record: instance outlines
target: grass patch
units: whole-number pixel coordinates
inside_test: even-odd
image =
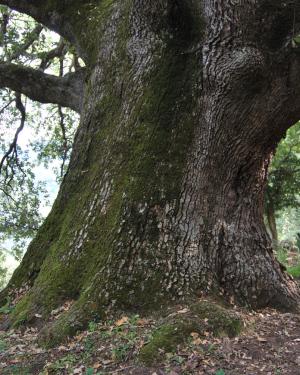
[[[288,267],[287,270],[288,273],[295,278],[300,278],[300,264],[297,265],[292,267]]]

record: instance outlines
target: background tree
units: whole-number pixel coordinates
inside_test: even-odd
[[[38,68],[40,72],[47,70],[59,76],[70,72],[79,66],[78,58],[72,53],[70,46],[26,15],[9,10],[6,6],[0,6],[1,28],[0,57],[2,73],[0,80],[1,91],[0,98],[0,145],[2,152],[0,163],[0,205],[1,209],[0,230],[0,240],[2,244],[3,258],[9,252],[19,261],[23,254],[29,239],[33,238],[42,221],[42,212],[45,208],[47,197],[45,186],[36,175],[40,170],[37,165],[42,164],[48,168],[49,164],[58,166],[57,177],[61,179],[66,170],[73,137],[76,126],[76,117],[73,112],[54,105],[48,105],[42,110],[40,104],[31,101],[25,96],[14,90],[26,80],[26,74],[18,77],[20,82],[16,83],[10,69],[17,73],[17,68],[20,64],[29,68],[25,73],[30,74],[31,68]],[[22,131],[28,140],[24,145]]]
[[[256,308],[268,305],[284,309],[298,309],[299,289],[275,259],[263,221],[263,203],[267,172],[271,156],[287,129],[298,121],[300,116],[300,60],[296,37],[300,27],[300,9],[294,2],[262,0],[258,2],[241,1],[234,4],[221,1],[163,0],[152,2],[142,0],[102,1],[53,0],[49,1],[2,0],[0,3],[27,14],[59,34],[72,45],[87,67],[63,76],[56,76],[11,63],[1,63],[1,77],[3,84],[36,100],[64,105],[77,110],[81,115],[80,125],[75,137],[70,164],[53,209],[36,236],[2,296],[18,294],[21,287],[29,290],[18,303],[11,317],[13,323],[34,323],[38,312],[46,322],[52,309],[67,299],[75,300],[72,308],[53,323],[46,325],[41,334],[42,339],[52,344],[83,327],[91,319],[113,308],[141,309],[159,307],[180,298],[193,298],[205,293],[220,291],[233,296],[237,302]]]
[[[300,124],[299,122],[289,130],[284,140],[282,141],[277,149],[275,157],[272,162],[269,174],[266,192],[266,215],[271,235],[275,244],[278,240],[278,234],[276,222],[276,214],[286,208],[299,208],[300,204],[299,185],[300,187]]]

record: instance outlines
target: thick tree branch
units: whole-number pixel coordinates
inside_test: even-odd
[[[96,0],[84,0],[80,1],[74,0],[0,0],[0,4],[5,5],[12,9],[30,16],[43,25],[56,32],[69,41],[76,47],[79,53],[84,55],[78,41],[80,39],[81,29],[86,27],[84,20],[84,13]]]
[[[85,70],[83,69],[77,72],[69,74],[63,77],[57,77],[31,68],[9,63],[0,64],[0,87],[6,87],[23,94],[27,96],[31,99],[43,103],[49,103],[58,104],[64,107],[68,107],[80,113],[82,104]]]
[[[257,31],[255,35],[255,39],[258,43],[259,49],[264,56],[265,68],[264,76],[269,76],[269,79],[264,86],[270,88],[264,103],[269,103],[270,109],[276,111],[275,120],[270,121],[269,127],[270,131],[269,134],[271,138],[274,134],[278,142],[282,137],[287,129],[296,123],[300,118],[300,45],[297,41],[300,34],[300,6],[299,1],[293,0],[282,0],[276,1],[266,0],[262,0],[258,7],[257,14],[257,19],[262,28],[256,27]]]
[[[58,14],[58,1],[52,1],[52,2],[45,0],[37,1],[39,0],[2,0],[0,3],[7,6],[16,11],[27,14],[37,20],[37,21],[58,32],[62,31],[62,24],[63,14]]]
[[[286,114],[287,118],[291,118],[289,126],[294,125],[300,118],[300,46],[296,48],[292,47],[288,48],[285,53],[280,59],[278,76],[282,79],[284,83],[282,86],[286,90],[281,94],[286,96],[285,103],[282,112]],[[280,67],[282,72],[280,75]]]

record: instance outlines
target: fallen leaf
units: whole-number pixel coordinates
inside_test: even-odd
[[[59,346],[58,349],[58,351],[67,351],[70,349],[68,347],[64,346]]]
[[[123,317],[117,321],[116,320],[115,326],[119,327],[120,326],[124,325],[124,324],[128,323],[129,319],[127,316],[125,316]]]
[[[199,338],[198,338],[194,340],[193,339],[193,344],[196,345],[200,345],[202,342],[203,341]]]
[[[188,308],[185,308],[176,312],[179,314],[184,314],[190,311],[189,310]]]
[[[265,339],[265,338],[257,336],[257,340],[260,342],[264,343],[268,341]]]
[[[149,320],[147,319],[140,319],[137,321],[137,325],[140,326],[145,326],[149,324]]]
[[[101,367],[101,364],[99,363],[95,363],[93,366],[94,369],[97,369]]]
[[[75,375],[79,374],[83,374],[85,367],[83,366],[81,366],[73,370],[73,374]]]

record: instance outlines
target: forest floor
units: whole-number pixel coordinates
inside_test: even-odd
[[[258,312],[247,312],[235,309],[244,322],[244,328],[240,335],[234,338],[223,337],[215,338],[209,330],[202,335],[192,332],[189,338],[169,352],[158,349],[161,361],[157,360],[151,367],[147,367],[138,360],[139,351],[149,340],[153,332],[161,323],[160,318],[148,317],[144,318],[137,315],[127,316],[121,316],[116,320],[110,320],[105,323],[90,322],[88,329],[59,347],[47,350],[38,346],[36,342],[39,330],[32,328],[0,332],[0,375],[14,374],[18,375],[37,374],[41,375],[60,374],[85,374],[90,375],[113,374],[160,375],[201,374],[224,375],[255,375],[259,374],[268,375],[300,375],[300,315],[284,314],[269,309]],[[189,309],[185,306],[174,306],[167,314],[186,314]],[[68,308],[68,303],[64,308]]]

